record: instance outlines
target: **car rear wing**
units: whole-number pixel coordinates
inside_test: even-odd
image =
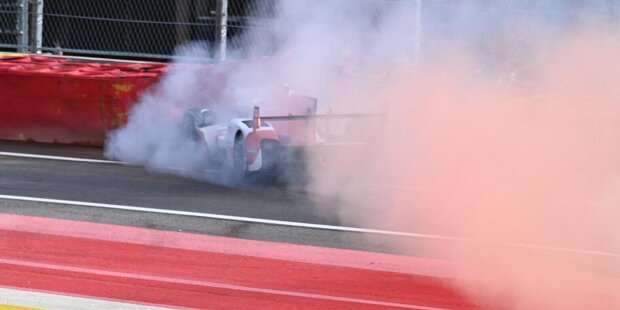
[[[330,108],[327,114],[311,114],[311,110],[309,109],[308,114],[300,115],[291,115],[293,114],[278,116],[260,116],[260,107],[256,106],[254,108],[253,120],[259,125],[261,120],[268,121],[275,121],[298,120],[325,119],[354,119],[377,118],[385,118],[387,114],[385,113],[359,113],[339,114],[333,114]]]
[[[357,113],[339,114],[333,113],[330,108],[326,114],[314,114],[311,109],[307,109],[307,114],[297,115],[261,116],[259,107],[255,105],[253,116],[252,126],[253,130],[257,130],[263,121],[269,121],[285,143],[288,138],[291,144],[303,145],[314,144],[324,142],[331,137],[332,130],[336,123],[345,121],[354,122],[362,122],[367,124],[374,120],[375,124],[383,124],[387,117],[387,113]],[[339,143],[350,143],[353,141],[341,141]],[[322,130],[318,128],[319,123],[323,125]],[[358,134],[364,130],[357,130]],[[366,128],[370,126],[362,126]],[[356,143],[361,141],[354,141]]]

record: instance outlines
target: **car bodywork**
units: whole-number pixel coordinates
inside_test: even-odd
[[[213,112],[207,109],[201,109],[196,113],[190,109],[186,114],[186,118],[191,118],[187,115],[199,115],[198,122],[192,120],[194,127],[190,129],[193,138],[202,142],[206,147],[209,157],[223,164],[232,169],[241,169],[245,172],[255,172],[265,170],[267,165],[263,164],[263,151],[268,152],[266,148],[279,146],[279,140],[275,130],[269,123],[246,118],[234,118],[224,123],[203,121],[210,118]],[[234,161],[244,159],[243,164],[239,167],[234,167],[240,163]],[[244,154],[234,154],[242,150]],[[242,158],[235,158],[236,155],[242,155]],[[262,123],[256,125],[253,123]]]
[[[292,165],[303,166],[306,159],[306,150],[328,145],[325,138],[317,128],[317,120],[324,119],[348,119],[363,118],[376,115],[364,114],[334,115],[336,114],[316,115],[317,99],[286,90],[276,93],[269,98],[253,108],[252,118],[237,117],[226,120],[219,119],[212,110],[205,108],[187,110],[184,114],[184,125],[188,133],[194,140],[204,143],[207,150],[208,156],[237,179],[241,179],[250,174],[271,175],[276,175],[281,172],[283,168]],[[267,116],[260,115],[268,110]]]

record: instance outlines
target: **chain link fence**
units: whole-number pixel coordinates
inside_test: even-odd
[[[320,6],[343,7],[348,9],[338,13],[345,24],[354,16],[380,21],[395,4],[409,3],[405,8],[416,12],[412,15],[416,22],[412,29],[406,29],[407,40],[415,40],[419,50],[432,45],[435,39],[468,36],[461,29],[468,29],[472,33],[487,33],[491,37],[494,31],[511,24],[509,20],[534,14],[550,25],[562,25],[587,19],[614,21],[619,32],[620,0],[574,0],[544,1],[529,0],[515,1],[459,0],[234,0],[0,0],[0,49],[7,51],[60,53],[79,55],[167,60],[174,56],[176,47],[188,42],[202,42],[209,52],[209,57],[213,59],[254,57],[272,54],[279,48],[284,38],[299,25],[303,15],[292,19],[282,18],[282,5],[298,2],[309,6],[308,11]]]
[[[187,41],[214,41],[215,27],[202,18],[212,15],[215,11],[215,1],[169,0],[105,0],[47,0],[44,9],[43,51],[59,51],[66,53],[130,57],[159,58],[169,58],[174,52],[176,46]]]
[[[28,48],[28,27],[29,17],[27,13],[29,10],[28,5],[28,1],[24,0],[0,0],[0,48],[13,48],[17,50],[24,50]]]

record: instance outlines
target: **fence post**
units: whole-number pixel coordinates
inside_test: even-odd
[[[33,53],[40,54],[42,50],[42,44],[43,22],[43,12],[44,0],[32,0],[32,15],[30,21],[30,52]]]
[[[188,0],[176,0],[176,23],[177,21],[176,30],[176,46],[180,45],[185,44],[189,37],[189,29],[188,25],[190,17],[190,13],[189,2]]]
[[[228,0],[217,0],[216,15],[216,47],[215,58],[216,62],[226,61],[227,38]]]
[[[419,65],[421,55],[422,43],[422,12],[423,0],[416,0],[415,7],[415,44],[415,48],[414,46],[415,52],[414,60],[416,65]]]
[[[17,51],[21,53],[25,53],[28,52],[28,46],[29,48],[28,39],[28,12],[29,8],[28,4],[28,0],[17,0],[16,5],[18,8],[16,18],[17,43],[18,46]]]

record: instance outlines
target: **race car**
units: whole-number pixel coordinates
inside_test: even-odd
[[[277,165],[281,157],[281,144],[274,128],[268,122],[262,121],[259,115],[259,107],[254,107],[254,117],[250,119],[244,118],[233,118],[226,122],[219,122],[214,112],[209,109],[190,109],[185,112],[183,123],[186,131],[193,140],[203,142],[210,158],[221,165],[227,172],[231,172],[235,180],[240,180],[251,173],[273,174],[277,173]]]
[[[295,177],[303,175],[307,158],[307,150],[311,148],[315,149],[320,146],[336,145],[326,140],[327,132],[317,130],[317,120],[322,119],[332,120],[365,118],[376,116],[369,114],[336,114],[316,115],[317,99],[288,91],[284,94],[280,93],[267,100],[262,101],[260,106],[254,106],[251,118],[237,117],[221,120],[211,108],[194,108],[184,111],[183,124],[184,130],[191,139],[204,145],[210,159],[222,168],[230,180],[236,183],[241,182],[250,176],[278,176],[291,171],[292,166],[296,167]],[[272,111],[270,115],[261,116],[262,110]]]

